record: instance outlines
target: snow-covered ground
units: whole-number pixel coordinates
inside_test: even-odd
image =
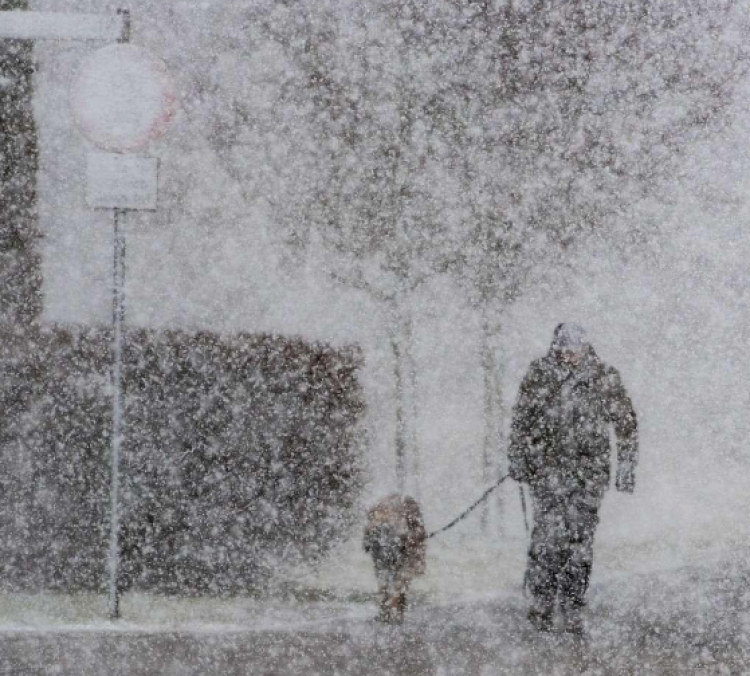
[[[750,594],[748,587],[747,549],[696,565],[655,573],[636,575],[594,584],[586,614],[586,634],[579,640],[559,631],[539,635],[525,619],[526,603],[519,590],[470,599],[454,598],[451,603],[434,603],[429,594],[416,593],[403,627],[386,628],[373,621],[375,609],[371,599],[329,600],[169,600],[126,595],[123,602],[124,619],[115,623],[104,620],[105,600],[93,597],[3,597],[0,601],[0,673],[9,674],[179,674],[401,674],[412,676],[427,674],[486,676],[492,674],[618,674],[750,674]]]
[[[191,598],[158,596],[128,592],[121,597],[121,620],[109,621],[106,597],[94,594],[0,594],[0,632],[32,630],[159,631],[229,632],[280,629],[303,630],[339,619],[362,620],[375,614],[376,584],[371,562],[355,541],[351,539],[315,567],[299,567],[276,580],[262,596],[223,598]],[[713,523],[713,536],[707,531],[698,539],[693,531],[685,532],[681,539],[621,543],[612,545],[605,517],[601,538],[597,541],[592,585],[594,597],[618,595],[625,599],[637,596],[650,580],[674,581],[675,590],[680,590],[686,575],[702,570],[716,576],[726,567],[726,577],[744,585],[739,569],[750,553],[750,533],[728,524]],[[414,582],[411,592],[418,606],[434,608],[482,604],[508,600],[521,605],[526,539],[506,532],[489,541],[455,533],[447,547],[438,540],[429,541],[427,574]],[[685,605],[686,600],[660,591],[648,603],[666,612]],[[695,590],[685,590],[690,598],[695,598]]]

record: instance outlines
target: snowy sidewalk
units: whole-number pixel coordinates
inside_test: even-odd
[[[613,578],[593,584],[587,611],[587,637],[582,642],[562,633],[540,634],[531,629],[525,617],[526,603],[519,590],[440,602],[418,591],[403,628],[387,628],[372,621],[376,609],[371,599],[305,601],[170,599],[125,594],[122,607],[124,619],[113,624],[106,619],[106,600],[102,597],[3,596],[0,600],[0,674],[31,676],[52,674],[81,676],[162,674],[180,676],[219,674],[349,675],[388,674],[420,675],[575,674],[606,675],[750,674],[750,567],[743,554],[670,570]]]
[[[0,634],[31,632],[189,632],[202,633],[324,629],[332,623],[366,621],[376,613],[376,583],[370,561],[356,540],[346,544],[316,567],[296,570],[263,597],[193,598],[127,593],[120,598],[121,620],[109,621],[107,596],[91,594],[18,594],[0,593]],[[492,603],[524,605],[521,589],[525,559],[525,541],[506,536],[503,548],[494,548],[481,539],[460,536],[450,547],[435,547],[430,553],[426,575],[415,581],[410,596],[416,607],[434,609]],[[597,553],[591,591],[609,597],[617,591],[629,600],[644,586],[657,579],[665,587],[675,584],[680,594],[693,592],[684,580],[693,571],[744,570],[744,560],[750,561],[750,550],[718,544],[699,550],[692,542],[689,564],[681,553],[661,543],[652,547],[637,545],[621,549],[613,548]]]

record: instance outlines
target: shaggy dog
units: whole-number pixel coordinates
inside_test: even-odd
[[[379,588],[380,602],[379,621],[390,624],[402,624],[407,601],[406,595],[412,579],[416,576],[424,573],[427,535],[419,506],[413,498],[393,493],[368,510],[364,536],[364,549],[372,556]]]

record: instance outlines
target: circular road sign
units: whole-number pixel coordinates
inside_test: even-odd
[[[74,81],[71,91],[71,105],[76,124],[86,138],[99,148],[114,152],[135,151],[161,136],[167,129],[176,111],[177,99],[174,87],[164,62],[142,47],[128,44],[117,44],[102,48],[84,60]]]

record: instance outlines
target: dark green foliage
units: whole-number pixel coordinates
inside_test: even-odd
[[[201,333],[186,341],[184,334],[167,332],[154,341],[153,335],[141,331],[126,351],[128,394],[127,420],[131,431],[126,443],[129,512],[128,527],[139,533],[126,539],[141,549],[130,556],[132,583],[169,592],[181,589],[216,592],[240,591],[280,559],[321,555],[346,525],[358,484],[356,429],[364,405],[356,378],[356,355],[292,341],[247,335],[219,340],[213,334]]]
[[[40,256],[33,245],[38,235],[36,225],[36,174],[38,162],[37,137],[32,107],[32,78],[33,72],[32,45],[30,41],[0,40],[0,316],[5,321],[31,321],[39,316],[42,301]],[[26,0],[0,0],[0,10],[28,9]]]
[[[356,375],[359,353],[272,336],[195,334],[139,330],[128,332],[124,357],[126,400],[122,464],[122,587],[170,593],[234,593],[258,588],[274,570],[297,559],[320,557],[347,528],[359,490],[360,437],[358,424],[364,405]],[[109,330],[52,328],[21,335],[6,330],[0,338],[0,401],[5,415],[0,423],[1,458],[0,535],[4,549],[2,582],[10,588],[105,589],[108,534],[111,407]]]

